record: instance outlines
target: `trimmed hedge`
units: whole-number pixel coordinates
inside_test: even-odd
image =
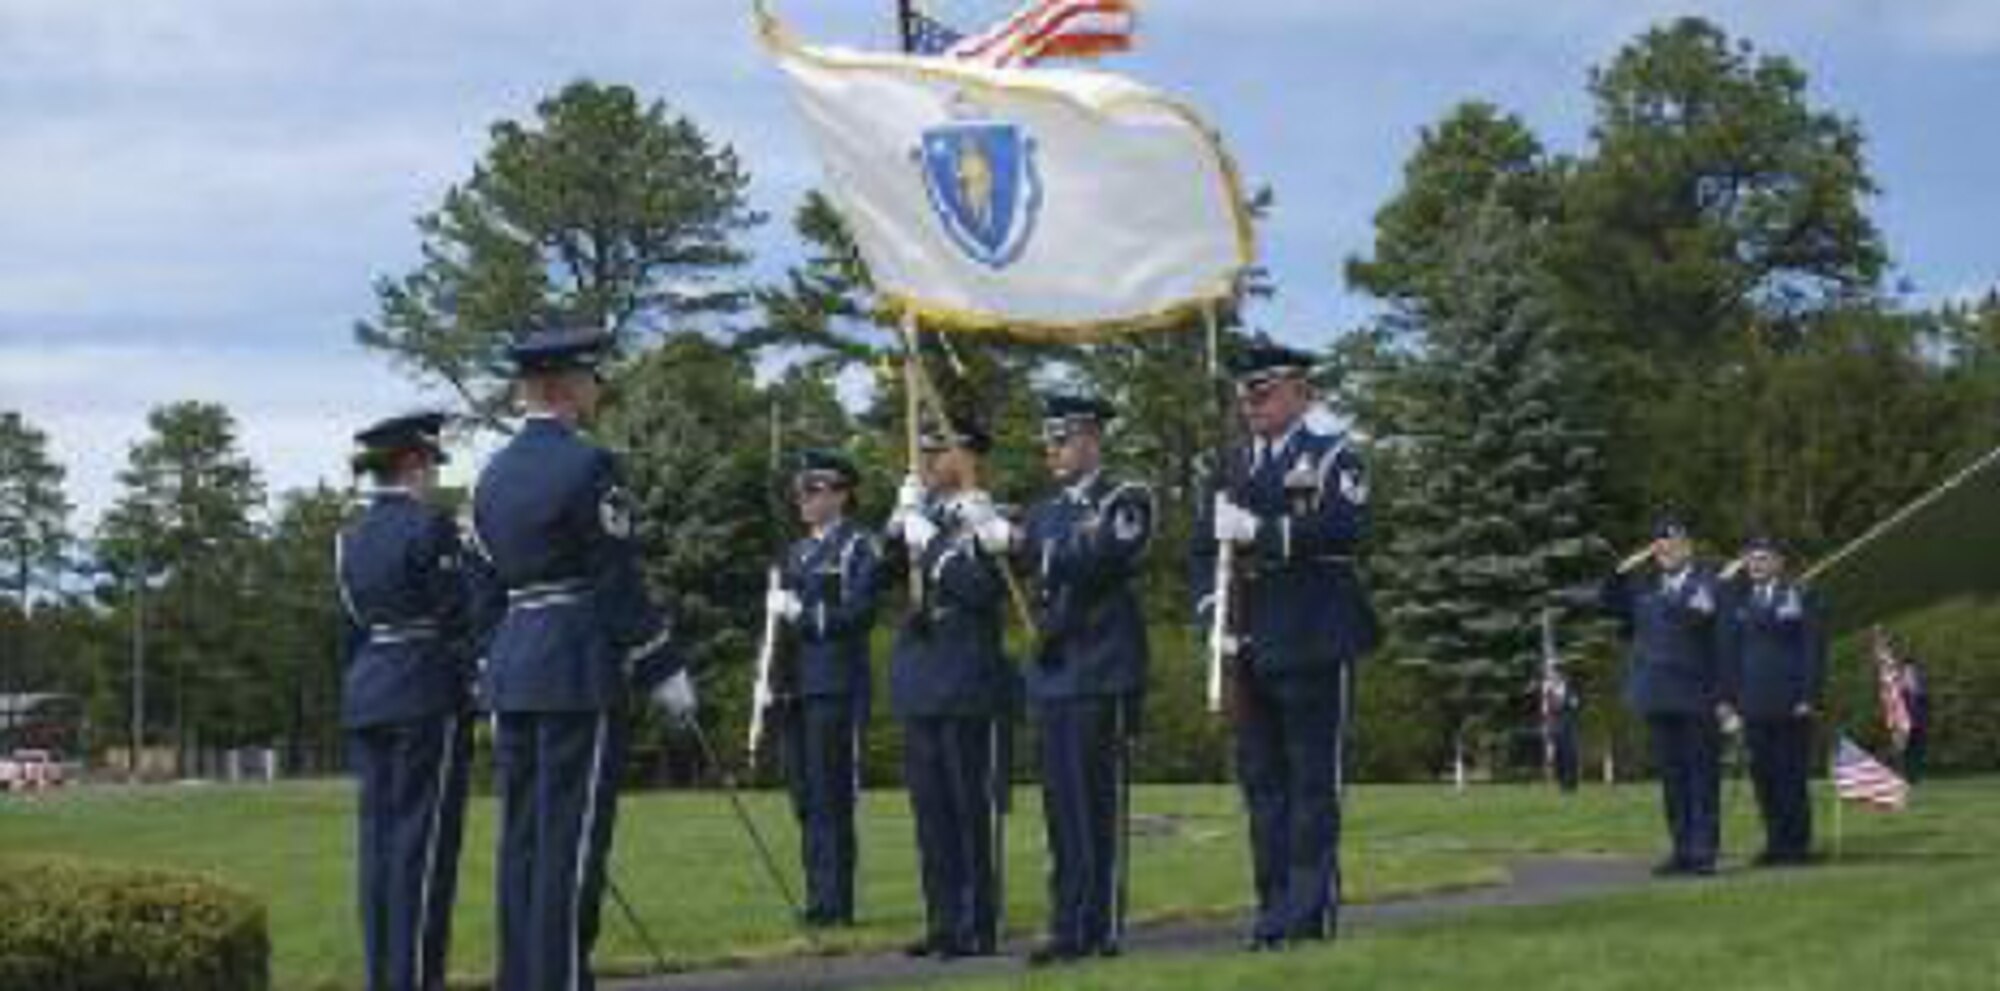
[[[125,869],[64,861],[0,860],[0,991],[263,991],[268,988],[270,947],[264,906],[248,895],[204,877],[142,869]]]

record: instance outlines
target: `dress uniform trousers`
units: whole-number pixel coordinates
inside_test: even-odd
[[[964,953],[989,952],[997,945],[1000,887],[996,871],[997,830],[1004,827],[999,791],[1006,779],[1001,766],[1004,726],[999,718],[967,716],[926,716],[905,718],[905,773],[917,829],[922,883],[928,908],[927,935],[932,944]]]
[[[1121,937],[1122,834],[1126,743],[1129,732],[1129,700],[1116,694],[1045,699],[1037,702],[1047,842],[1052,855],[1050,938],[1060,947],[1080,954],[1116,947]]]
[[[511,712],[498,714],[495,761],[501,801],[503,844],[498,852],[501,973],[505,976],[500,991],[587,991],[595,985],[587,960],[599,927],[598,911],[615,821],[618,770],[622,767],[628,727],[618,711],[576,712]]]
[[[1327,938],[1336,931],[1342,879],[1338,859],[1345,709],[1345,678],[1316,674],[1271,675],[1252,672],[1241,677],[1237,742],[1238,775],[1250,813],[1254,879],[1258,905],[1253,937],[1264,940]]]
[[[860,735],[855,700],[844,696],[815,696],[794,701],[788,708],[783,745],[794,812],[799,824],[806,877],[808,919],[821,923],[852,923],[855,914],[854,879],[858,858],[854,817],[858,798]]]
[[[1720,849],[1720,728],[1713,714],[1653,713],[1647,716],[1654,758],[1662,785],[1665,813],[1672,843],[1674,863],[1684,867],[1713,867]]]
[[[1745,737],[1749,752],[1753,786],[1766,831],[1765,853],[1781,858],[1799,858],[1809,853],[1811,845],[1811,805],[1807,788],[1813,752],[1813,721],[1805,716],[1764,719],[1752,718],[1745,721]]]
[[[361,806],[358,820],[359,894],[370,991],[426,991],[444,987],[447,949],[468,780],[469,723],[459,715],[442,715],[351,729],[348,733],[350,764],[358,779]]]

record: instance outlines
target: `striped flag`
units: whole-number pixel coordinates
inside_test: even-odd
[[[942,55],[1002,68],[1030,66],[1048,58],[1086,58],[1130,49],[1137,15],[1133,0],[1028,0],[1015,13],[984,31],[956,39],[943,49]]]
[[[1907,741],[1911,726],[1911,717],[1904,688],[1902,668],[1890,638],[1878,628],[1874,642],[1875,657],[1878,665],[1878,695],[1885,725],[1899,748]]]
[[[1837,797],[1884,809],[1899,810],[1907,805],[1908,785],[1902,778],[1842,734],[1837,742],[1832,771]]]

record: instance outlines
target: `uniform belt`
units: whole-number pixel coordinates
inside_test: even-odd
[[[588,581],[555,581],[524,586],[508,590],[508,601],[510,608],[528,610],[540,609],[576,603],[584,600],[592,590]]]
[[[1246,569],[1252,572],[1261,571],[1277,571],[1289,566],[1316,565],[1353,566],[1358,562],[1353,555],[1321,555],[1312,557],[1299,557],[1279,562],[1264,564],[1257,562],[1245,562]]]
[[[437,639],[441,634],[436,621],[422,620],[396,624],[381,623],[369,625],[369,641],[374,644],[394,644]]]

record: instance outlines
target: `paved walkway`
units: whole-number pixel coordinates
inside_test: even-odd
[[[1025,957],[1034,940],[1016,940],[1002,956],[938,963],[882,953],[832,957],[789,958],[727,970],[698,971],[648,979],[601,982],[603,987],[619,991],[843,991],[1006,975],[1025,970]],[[1635,887],[1649,880],[1647,864],[1627,859],[1545,857],[1514,862],[1508,883],[1347,907],[1342,914],[1342,930],[1367,930],[1430,921],[1477,909],[1551,904]],[[1209,921],[1139,925],[1126,934],[1127,954],[1157,956],[1235,951],[1244,932],[1240,921]]]

